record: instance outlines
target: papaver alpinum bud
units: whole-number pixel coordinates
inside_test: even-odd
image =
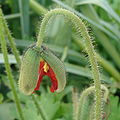
[[[34,47],[30,47],[25,53],[22,59],[20,72],[19,83],[19,87],[22,92],[27,95],[29,95],[33,92],[35,87],[36,87],[38,75],[38,71],[40,59],[40,54],[36,49],[35,51]]]
[[[28,49],[25,53],[22,59],[21,67],[20,72],[19,83],[19,87],[22,92],[27,95],[34,93],[34,91],[39,90],[40,85],[42,80],[45,75],[49,77],[50,78],[52,83],[50,89],[51,92],[61,92],[64,88],[66,83],[66,79],[65,68],[63,63],[59,58],[55,56],[51,50],[46,47],[42,45],[42,47],[40,48],[38,48],[35,46],[28,48]]]

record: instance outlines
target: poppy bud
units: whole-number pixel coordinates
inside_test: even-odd
[[[22,59],[21,67],[20,72],[19,83],[19,87],[22,92],[27,95],[33,94],[35,90],[39,90],[40,84],[44,75],[46,75],[50,77],[52,84],[50,89],[51,91],[52,92],[57,91],[55,92],[60,92],[64,89],[66,82],[65,68],[63,63],[61,62],[59,58],[58,58],[53,54],[51,50],[44,46],[43,46],[40,48],[34,47],[33,46],[29,48],[28,49],[24,55]]]

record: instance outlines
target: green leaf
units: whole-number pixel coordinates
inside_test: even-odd
[[[107,2],[108,1],[102,0],[80,0],[80,1],[75,4],[77,5],[90,4],[94,4],[102,8],[116,20],[120,23],[120,18],[109,5]]]
[[[110,99],[110,108],[111,106],[110,110],[111,109],[109,118],[107,119],[110,120],[120,120],[120,114],[119,116],[120,112],[120,105],[118,104],[119,98],[117,97],[111,96]]]
[[[53,118],[60,106],[60,101],[55,101],[55,96],[54,98],[55,95],[51,93],[47,94],[42,94],[40,97],[40,101],[39,99],[41,107],[43,108],[46,113],[48,119],[49,117],[49,120],[53,120]]]
[[[29,33],[29,0],[19,0],[19,5],[21,16],[21,26],[22,38],[28,37]]]
[[[60,106],[60,107],[55,116],[55,118],[59,118],[57,119],[54,120],[72,120],[72,104],[71,103],[67,104],[68,103],[62,103]]]
[[[70,7],[62,2],[57,0],[51,0],[56,3],[64,8],[65,8],[73,12],[80,17],[86,20],[90,23],[98,28],[113,38],[118,41],[117,37],[112,33],[105,28],[94,21],[90,19],[83,14]]]
[[[0,92],[0,104],[1,104],[3,100],[3,96]]]
[[[15,120],[13,119],[18,118],[17,112],[15,106],[15,104],[13,103],[2,103],[4,104],[0,104],[0,120]]]
[[[42,120],[41,116],[39,115],[41,114],[38,114],[36,107],[33,101],[29,99],[28,101],[27,99],[25,106],[23,110],[25,118],[25,120],[29,120],[27,119],[32,120]]]

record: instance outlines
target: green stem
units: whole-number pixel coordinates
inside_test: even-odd
[[[3,18],[3,13],[2,13],[2,10],[0,9],[1,21],[2,21],[6,33],[12,49],[13,51],[13,54],[14,54],[15,58],[16,59],[17,63],[20,66],[21,63],[21,60],[19,55],[19,53],[15,45],[14,41],[11,35],[7,25],[7,24],[4,18]],[[15,97],[15,100],[17,100],[18,101],[18,105],[17,105],[18,106],[18,111],[21,111],[21,109],[19,105],[20,103],[19,103],[19,100],[16,99],[16,97]],[[34,103],[38,104],[37,100],[35,98],[33,99]],[[35,107],[37,107],[38,111],[41,112],[39,111],[39,105]],[[16,96],[16,91],[14,90],[14,94]],[[12,73],[11,73],[11,76],[13,78]],[[15,81],[12,79],[12,81]],[[44,117],[43,117],[43,120],[44,120]],[[7,43],[5,42],[5,44]],[[23,120],[22,118],[21,120]],[[1,26],[2,29],[2,26]],[[4,37],[4,36],[3,36]],[[10,67],[10,66],[9,66]],[[13,86],[14,87],[14,86]],[[12,88],[12,87],[11,87]],[[17,103],[16,103],[17,104]],[[42,114],[42,113],[41,113]],[[42,116],[42,115],[41,115]]]
[[[38,14],[41,15],[42,14],[46,14],[47,13],[47,9],[46,9],[39,4],[34,0],[30,0],[30,6],[33,10],[34,11]]]
[[[78,93],[76,88],[73,88],[72,92],[72,96],[73,106],[73,120],[77,120],[78,114]]]
[[[15,45],[14,40],[11,35],[7,25],[6,20],[5,20],[1,9],[0,8],[0,13],[2,22],[5,30],[5,32],[8,38],[10,44],[13,52],[15,56],[16,60],[18,64],[19,66],[21,62],[19,55],[19,53]]]
[[[43,111],[39,104],[38,103],[34,95],[32,95],[32,100],[33,98],[34,104],[35,104],[37,109],[41,116],[43,120],[47,120],[46,116]]]
[[[92,86],[88,88],[83,91],[81,95],[79,101],[79,103],[78,108],[79,106],[78,111],[78,118],[76,119],[81,120],[83,119],[81,119],[82,117],[82,109],[86,100],[87,100],[87,98],[90,94],[95,92],[95,88],[96,87]],[[107,88],[105,87],[107,86],[101,85],[101,89],[105,91],[104,94],[103,98],[104,102],[106,102],[108,97],[109,92]],[[92,115],[92,117],[93,117],[93,116]]]
[[[75,29],[76,29],[78,34],[82,35],[83,39],[84,37],[84,42],[86,50],[88,54],[91,65],[94,82],[95,88],[95,102],[96,100],[95,105],[95,120],[100,120],[101,118],[101,89],[100,87],[101,83],[99,73],[96,57],[94,49],[92,43],[91,39],[88,33],[87,29],[81,19],[73,13],[67,10],[63,9],[54,9],[56,10],[52,10],[47,13],[43,19],[43,20],[41,24],[40,30],[38,35],[37,40],[36,46],[41,47],[43,40],[44,40],[46,28],[49,22],[50,18],[57,15],[61,15],[65,17],[67,20],[71,21],[71,23]]]
[[[25,120],[24,119],[21,107],[19,99],[17,95],[16,89],[15,88],[14,81],[11,70],[9,63],[7,50],[5,37],[4,34],[5,34],[4,27],[2,23],[2,18],[0,15],[0,27],[1,25],[0,33],[0,38],[1,46],[4,58],[6,71],[7,73],[8,79],[10,80],[10,84],[14,97],[15,102],[17,107],[18,112],[21,119],[21,120]]]

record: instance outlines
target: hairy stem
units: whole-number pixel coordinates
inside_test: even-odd
[[[97,53],[96,52],[96,56],[98,60],[98,61],[107,72],[109,72],[109,74],[110,74],[115,78],[116,82],[120,82],[120,73],[115,69],[116,68],[101,56]],[[75,38],[74,41],[81,49],[85,50],[84,46],[80,40]]]
[[[5,32],[7,36],[12,49],[14,55],[18,65],[20,66],[21,62],[20,56],[18,51],[15,45],[14,40],[11,35],[7,25],[6,20],[5,21],[1,8],[0,11],[0,24],[1,28],[4,28],[4,31],[2,29],[0,29],[1,31],[0,35],[2,36],[0,37],[2,41],[1,42],[1,46],[3,46],[2,48],[4,49],[2,49],[4,56],[5,62],[7,74],[11,84],[10,84],[12,89],[15,100],[16,105],[18,110],[18,112],[20,115],[21,120],[25,120],[24,119],[21,108],[19,99],[18,98],[16,90],[15,91],[14,81],[11,71],[8,59],[8,55],[6,45],[5,36],[4,38],[4,33]],[[39,109],[39,106],[38,101],[37,101],[35,97],[33,100],[36,105],[37,103],[38,107],[37,105],[36,107],[38,110],[40,112]],[[45,120],[47,119],[41,118],[44,120]],[[40,115],[41,114],[42,114],[41,112]],[[42,117],[42,115],[40,116]]]
[[[78,108],[79,106],[78,111],[78,120],[83,120],[81,119],[82,115],[82,107],[83,107],[85,102],[87,99],[88,95],[90,95],[90,94],[95,92],[95,88],[96,87],[92,86],[88,88],[83,91],[81,95],[79,101],[79,103]],[[101,88],[104,92],[103,98],[104,102],[106,102],[108,97],[109,92],[107,88],[103,85],[101,85]],[[93,115],[92,117],[94,117]]]
[[[16,60],[18,64],[19,66],[21,62],[19,55],[19,53],[15,45],[14,40],[12,37],[7,25],[6,20],[5,21],[1,8],[0,10],[0,14],[1,18],[5,31],[7,37],[11,46],[13,52],[15,56]]]
[[[37,109],[40,114],[42,119],[45,120],[47,120],[46,115],[45,116],[44,112],[38,103],[34,95],[32,95],[32,100],[33,98],[34,104],[35,104]]]
[[[5,34],[4,27],[2,22],[2,18],[0,15],[0,27],[1,25],[0,32],[0,38],[1,46],[4,58],[6,71],[7,73],[8,79],[10,80],[10,84],[14,97],[14,98],[18,112],[21,120],[25,120],[24,119],[21,107],[19,99],[16,91],[14,83],[14,79],[12,75],[11,69],[9,63],[7,50],[5,37],[4,34]]]
[[[67,10],[63,9],[54,9],[56,10],[52,10],[47,13],[44,18],[41,24],[40,30],[38,36],[37,41],[38,39],[36,46],[41,47],[41,45],[44,39],[45,35],[46,28],[48,24],[51,17],[58,15],[64,16],[65,18],[66,19],[70,21],[70,22],[76,30],[78,34],[79,34],[83,37],[86,50],[88,54],[91,65],[94,82],[95,88],[95,102],[96,100],[95,105],[95,120],[100,120],[101,118],[101,86],[100,88],[101,83],[99,73],[96,57],[94,49],[92,43],[91,39],[88,33],[87,29],[81,19],[73,13]]]
[[[76,88],[73,88],[72,92],[72,96],[73,106],[73,120],[77,120],[78,112],[78,93]]]

